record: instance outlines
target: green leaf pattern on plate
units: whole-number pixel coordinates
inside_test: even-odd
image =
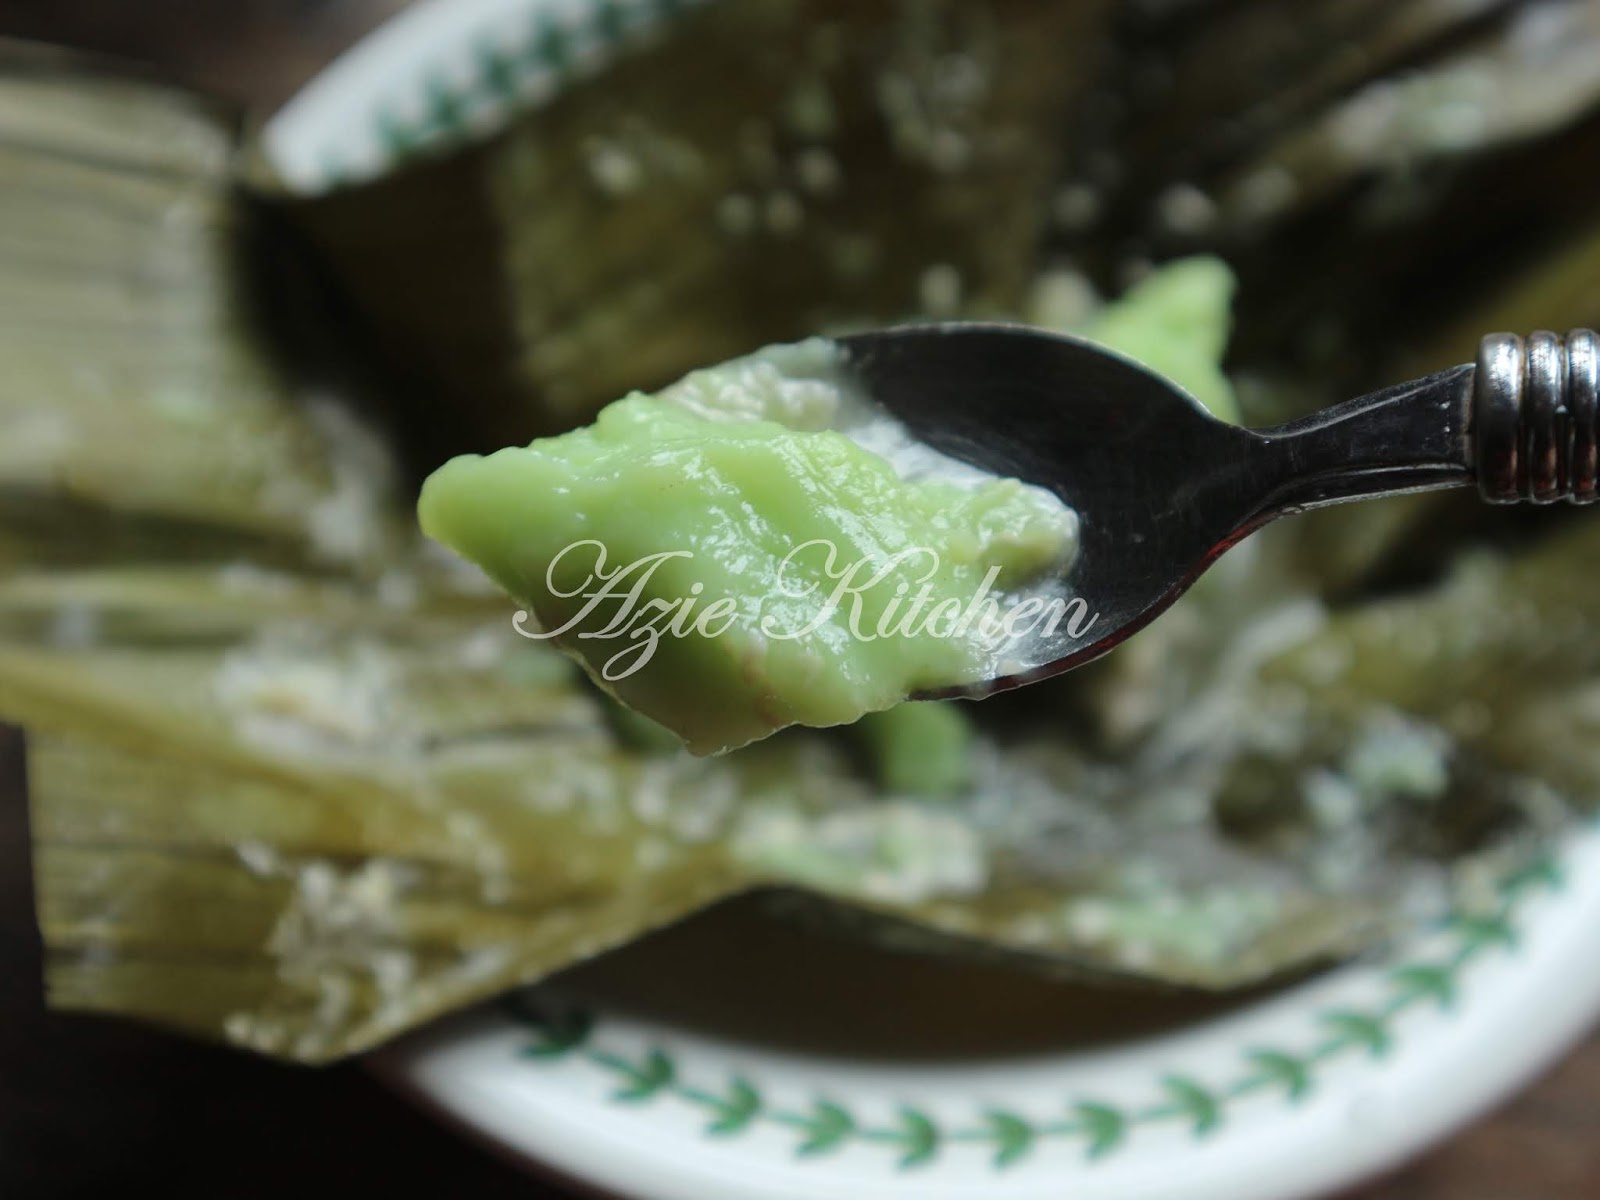
[[[1218,1128],[1222,1122],[1222,1100],[1196,1081],[1184,1076],[1168,1075],[1161,1083],[1169,1099],[1167,1103],[1151,1109],[1145,1114],[1147,1120],[1160,1120],[1176,1116],[1189,1122],[1193,1135],[1203,1137]]]
[[[902,1171],[930,1165],[952,1145],[973,1145],[985,1151],[994,1170],[1013,1168],[1046,1143],[1076,1143],[1091,1162],[1113,1155],[1141,1128],[1179,1124],[1193,1137],[1202,1138],[1222,1127],[1230,1105],[1258,1093],[1295,1104],[1313,1092],[1318,1070],[1333,1060],[1360,1055],[1382,1058],[1395,1051],[1398,1017],[1412,1008],[1454,1009],[1462,992],[1462,975],[1473,960],[1489,953],[1517,952],[1516,907],[1538,893],[1559,891],[1565,880],[1560,864],[1548,852],[1507,874],[1499,883],[1497,908],[1452,913],[1439,927],[1448,944],[1444,956],[1399,964],[1385,975],[1386,995],[1370,1007],[1341,1007],[1316,1014],[1317,1040],[1304,1048],[1256,1047],[1242,1052],[1237,1076],[1217,1082],[1169,1072],[1153,1080],[1151,1103],[1138,1109],[1091,1098],[1070,1098],[1064,1118],[1034,1118],[1009,1108],[981,1107],[967,1123],[942,1121],[926,1107],[902,1102],[888,1119],[870,1119],[835,1100],[818,1097],[802,1108],[768,1103],[755,1083],[737,1075],[716,1089],[686,1083],[669,1049],[657,1046],[630,1055],[597,1044],[593,1019],[582,1013],[544,1017],[522,999],[509,1006],[513,1016],[530,1027],[531,1038],[518,1051],[530,1063],[577,1059],[611,1077],[615,1101],[638,1104],[670,1097],[704,1112],[706,1135],[727,1139],[766,1124],[792,1133],[794,1153],[802,1159],[829,1155],[851,1146],[878,1146],[889,1151]]]
[[[1080,1103],[1076,1109],[1087,1144],[1086,1148],[1087,1156],[1092,1160],[1105,1157],[1120,1147],[1127,1135],[1129,1121],[1124,1113],[1105,1104],[1093,1103]]]
[[[1247,1058],[1258,1068],[1255,1073],[1244,1078],[1229,1091],[1232,1096],[1242,1096],[1268,1085],[1276,1086],[1289,1102],[1298,1102],[1311,1093],[1313,1064],[1309,1059],[1270,1049],[1251,1051]]]
[[[1003,1110],[991,1110],[984,1115],[986,1140],[994,1146],[993,1164],[998,1168],[1007,1167],[1025,1157],[1032,1147],[1036,1135],[1033,1126],[1019,1115]]]
[[[781,1113],[777,1118],[804,1132],[804,1139],[797,1148],[797,1153],[803,1156],[821,1155],[834,1150],[856,1132],[855,1120],[843,1107],[829,1101],[817,1100],[809,1115],[784,1117]]]
[[[725,1094],[697,1093],[691,1099],[708,1109],[713,1118],[706,1128],[706,1132],[713,1136],[724,1136],[740,1132],[759,1114],[762,1106],[762,1097],[753,1085],[741,1077],[734,1077]]]
[[[541,78],[558,84],[585,66],[609,57],[643,31],[675,19],[698,0],[595,0],[562,19],[541,8],[524,37],[500,40],[484,35],[474,44],[468,70],[464,74],[438,73],[419,80],[407,80],[375,114],[377,141],[384,159],[378,169],[387,170],[417,156],[431,147],[452,144],[472,130],[474,115],[487,106],[514,108],[530,84]],[[346,163],[329,158],[324,162],[324,186],[337,186],[352,177]]]

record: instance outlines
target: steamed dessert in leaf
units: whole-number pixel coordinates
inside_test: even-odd
[[[414,544],[414,505],[380,478],[404,478],[383,444],[346,455],[312,417],[325,399],[257,326],[230,229],[263,199],[327,253],[363,323],[396,351],[378,374],[374,410],[437,466],[446,447],[519,445],[566,431],[642,380],[661,382],[773,341],[878,324],[921,304],[931,317],[1011,315],[1107,344],[1178,382],[1220,417],[1234,419],[1219,350],[1228,324],[1228,272],[1214,261],[1141,268],[1175,246],[1227,246],[1249,278],[1236,353],[1251,423],[1271,424],[1458,358],[1484,328],[1594,325],[1594,299],[1574,283],[1596,261],[1593,217],[1567,186],[1522,187],[1502,205],[1461,204],[1505,174],[1500,134],[1450,146],[1451,170],[1422,177],[1381,138],[1356,148],[1390,183],[1378,196],[1336,144],[1367,85],[1386,95],[1472,58],[1495,76],[1528,61],[1505,19],[1441,17],[1400,45],[1368,39],[1370,69],[1351,75],[1312,38],[1284,66],[1278,39],[1248,36],[1270,6],[1216,6],[1218,22],[1174,14],[1171,102],[1143,107],[1100,38],[1043,37],[1041,21],[1087,27],[1095,5],[945,0],[931,5],[751,4],[690,6],[696,28],[566,91],[520,123],[516,136],[307,202],[255,197],[236,205],[224,116],[185,107],[149,85],[79,86],[29,62],[0,72],[19,124],[2,137],[27,245],[1,246],[27,299],[0,341],[23,438],[0,453],[0,717],[26,725],[37,912],[52,1006],[129,1015],[297,1061],[327,1061],[541,978],[725,898],[815,892],[848,928],[898,949],[978,956],[1033,971],[1225,990],[1287,977],[1373,946],[1452,910],[1496,917],[1505,893],[1578,813],[1593,810],[1600,528],[1594,521],[1518,513],[1516,535],[1471,496],[1327,511],[1268,531],[1232,552],[1138,638],[1085,669],[983,704],[916,701],[869,714],[846,730],[802,728],[714,758],[684,753],[677,736],[597,692],[555,645],[519,638],[514,604],[444,547]],[[672,388],[673,411],[640,421],[637,437],[692,416],[702,437],[770,421],[802,445],[828,428],[903,466],[892,427],[878,441],[814,403],[824,388]],[[1546,125],[1517,155],[1533,181],[1569,183],[1574,165],[1594,162],[1598,124]],[[147,277],[157,225],[162,262],[186,263],[182,334],[127,281]],[[521,559],[516,541],[574,506],[483,514],[504,567]],[[783,120],[798,82],[836,102],[836,137],[797,131]],[[693,716],[728,682],[694,668],[661,675],[662,692]],[[924,111],[943,120],[906,149],[972,152],[961,169],[883,151]],[[1129,123],[1087,132],[1066,90],[1120,99]],[[1515,262],[1473,255],[1491,226],[1538,231]],[[464,246],[450,179],[493,201]],[[511,305],[507,337],[487,347],[468,300]],[[616,505],[616,520],[688,521],[688,503]],[[810,461],[776,435],[716,451]],[[666,637],[638,681],[691,645],[714,656],[718,644]],[[741,595],[761,564],[717,560],[717,577]],[[592,166],[633,162],[639,187],[619,193]],[[707,170],[674,175],[661,149],[696,148]],[[961,101],[960,110],[878,107],[884,96]],[[1405,301],[1444,267],[1453,285],[1420,308]],[[1106,62],[1101,83],[1074,78],[1063,53]],[[381,385],[395,378],[448,382],[435,398]],[[801,190],[819,163],[836,166],[827,195]],[[896,469],[883,495],[935,480]],[[470,472],[447,507],[472,517]],[[759,116],[776,136],[754,147],[744,130]],[[811,15],[834,23],[813,45],[802,34]],[[393,539],[325,535],[399,525]],[[1400,30],[1387,11],[1345,21]]]
[[[920,445],[856,391],[836,343],[815,339],[700,371],[653,397],[637,393],[606,408],[593,426],[491,455],[456,458],[430,477],[418,505],[423,531],[485,567],[605,687],[629,705],[678,733],[698,754],[731,749],[791,724],[834,726],[889,707],[918,691],[956,685],[994,674],[1014,636],[1049,615],[1035,609],[1007,627],[1006,588],[1064,567],[1073,552],[1077,517],[1050,493],[969,467]]]

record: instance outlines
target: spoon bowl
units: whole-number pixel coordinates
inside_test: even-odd
[[[933,448],[985,470],[1047,488],[1079,514],[1080,544],[1063,581],[1093,619],[1058,623],[1051,634],[1029,636],[1004,656],[1019,669],[965,686],[924,695],[979,697],[1046,678],[1103,655],[1159,615],[1228,548],[1277,517],[1332,503],[1477,482],[1489,501],[1593,500],[1600,342],[1592,332],[1485,337],[1478,361],[1333,406],[1303,420],[1269,429],[1249,429],[1218,420],[1175,384],[1126,357],[1082,339],[1016,325],[944,324],[902,327],[841,338],[848,361],[873,400]]]

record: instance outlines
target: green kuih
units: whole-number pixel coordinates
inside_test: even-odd
[[[857,724],[864,743],[873,757],[876,780],[887,792],[935,797],[961,792],[969,786],[973,774],[971,750],[974,732],[963,701],[909,701],[886,711],[868,714]]]
[[[814,338],[696,372],[654,396],[636,393],[605,408],[593,425],[490,455],[454,458],[427,480],[418,506],[423,531],[478,564],[531,612],[525,632],[555,639],[613,696],[674,732],[696,753],[715,753],[754,741],[788,725],[836,726],[891,707],[913,694],[1005,673],[1011,640],[977,618],[1005,610],[1007,590],[1068,565],[1076,546],[1077,516],[1045,490],[978,471],[921,447],[861,394],[835,342]],[[1231,276],[1216,260],[1192,259],[1155,274],[1080,332],[1173,375],[1219,416],[1233,415],[1232,394],[1216,363],[1226,339]]]
[[[1182,386],[1216,418],[1236,423],[1240,416],[1232,384],[1220,368],[1231,330],[1231,302],[1235,284],[1231,269],[1220,259],[1198,256],[1171,262],[1128,290],[1120,299],[1104,308],[1088,323],[1073,331],[1139,362]]]
[[[695,373],[656,396],[634,394],[606,408],[592,426],[483,457],[465,456],[445,464],[427,481],[418,506],[423,531],[481,565],[614,696],[677,733],[695,753],[713,753],[745,744],[791,724],[835,726],[896,704],[914,692],[980,679],[997,668],[1002,639],[975,618],[986,593],[1001,611],[1003,590],[1067,561],[1076,543],[1076,515],[1043,490],[960,466],[905,478],[892,461],[841,430],[883,438],[885,422],[853,390],[836,344],[819,338]]]

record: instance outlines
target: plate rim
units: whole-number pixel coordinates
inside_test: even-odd
[[[1283,1200],[1323,1194],[1382,1173],[1457,1129],[1512,1094],[1559,1057],[1600,1016],[1600,959],[1570,955],[1600,915],[1600,826],[1586,825],[1569,834],[1530,869],[1519,871],[1502,920],[1454,934],[1470,938],[1450,1006],[1426,987],[1390,1020],[1409,1015],[1420,1021],[1387,1057],[1359,1057],[1360,1074],[1340,1081],[1329,1097],[1298,1108],[1285,1097],[1283,1111],[1307,1112],[1321,1103],[1320,1131],[1300,1136],[1316,1153],[1291,1180],[1282,1169],[1258,1162],[1250,1179],[1241,1180],[1222,1168],[1210,1183],[1189,1176],[1167,1189],[1131,1191],[1117,1181],[1115,1157],[1027,1172],[1025,1159],[976,1171],[969,1155],[950,1176],[939,1176],[940,1155],[893,1165],[880,1155],[877,1167],[836,1173],[837,1158],[799,1156],[812,1176],[799,1191],[792,1171],[778,1171],[766,1182],[743,1175],[736,1190],[718,1189],[728,1164],[707,1162],[735,1146],[726,1135],[685,1134],[685,1124],[657,1105],[691,1098],[690,1107],[714,1111],[719,1100],[686,1057],[716,1051],[763,1058],[785,1071],[806,1060],[823,1073],[845,1060],[762,1051],[750,1043],[691,1034],[627,1017],[605,1018],[595,1028],[613,1030],[596,1054],[616,1058],[607,1087],[642,1069],[617,1048],[654,1042],[671,1047],[667,1082],[630,1101],[594,1101],[595,1087],[580,1087],[558,1069],[582,1038],[557,1054],[544,1047],[519,1064],[522,1088],[544,1088],[535,1105],[507,1122],[506,1095],[475,1056],[505,1054],[538,1035],[503,1012],[481,1010],[409,1039],[377,1056],[379,1072],[430,1108],[538,1169],[640,1200],[780,1200],[847,1187],[856,1195],[899,1195],[910,1182],[919,1198],[965,1197],[979,1183],[993,1200],[1056,1195],[1069,1184],[1077,1196],[1159,1196],[1195,1200]],[[1370,984],[1438,954],[1442,932],[1402,940],[1393,954],[1336,968],[1303,987],[1331,991]],[[1338,1130],[1348,1116],[1333,1107],[1399,1079],[1407,1070],[1419,1077],[1399,1090],[1429,1092],[1429,1098],[1393,1125]],[[1261,1013],[1276,1004],[1288,1015],[1305,1012],[1301,986],[1178,1035],[1202,1046],[1222,1027],[1241,1040]],[[1493,1043],[1492,1060],[1462,1071],[1451,1047],[1492,1045],[1469,1027],[1473,1017],[1514,1034]],[[1549,981],[1562,979],[1553,1001],[1531,1021],[1524,1002],[1507,1016],[1506,994]],[[671,1127],[670,1149],[638,1147],[641,1120]],[[1472,988],[1474,968],[1498,966],[1501,978],[1496,989]],[[582,1108],[590,1144],[571,1126],[557,1127],[568,1105]],[[1404,1060],[1421,1033],[1433,1039],[1425,1066]],[[995,1069],[995,1059],[936,1068],[935,1075]],[[552,1121],[542,1128],[525,1120],[541,1104]],[[998,1089],[991,1084],[967,1098],[976,1106]],[[1069,1065],[1094,1049],[1051,1056]],[[887,1141],[881,1129],[867,1129],[864,1140]],[[1229,1143],[1225,1132],[1198,1153]],[[1001,1069],[1020,1069],[1009,1055]]]

